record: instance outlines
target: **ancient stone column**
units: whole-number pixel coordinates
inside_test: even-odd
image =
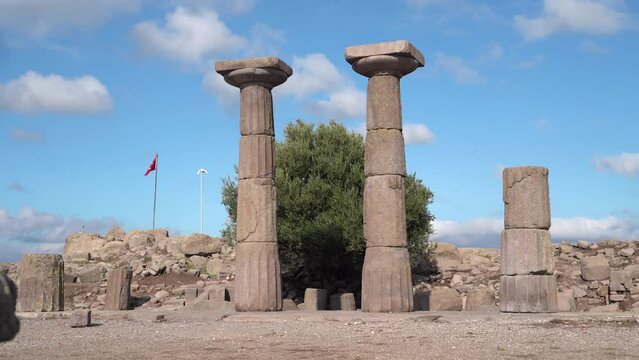
[[[502,312],[557,312],[557,286],[554,271],[554,260],[549,229],[551,225],[548,178],[548,168],[530,166],[507,168],[503,171],[503,199],[505,204],[504,227],[501,238],[501,265],[500,308]]]
[[[276,227],[276,190],[274,182],[274,127],[272,93],[271,89],[285,82],[293,70],[276,56],[216,62],[216,71],[223,76],[226,82],[240,89],[240,150],[238,172],[239,183],[238,193],[236,240],[235,309],[239,311],[279,311],[282,307],[280,266],[278,251]]]
[[[19,311],[29,312],[64,311],[64,287],[63,283],[64,275],[64,263],[61,255],[55,254],[27,254],[22,257],[20,265],[18,300]]]
[[[129,301],[132,276],[132,272],[128,267],[111,270],[108,275],[105,303],[105,309],[110,310],[127,310],[130,308]]]
[[[364,234],[367,246],[363,268],[362,283],[362,310],[369,312],[408,312],[413,310],[413,299],[411,273],[407,243],[404,189],[404,178],[406,174],[400,91],[400,78],[405,75],[424,65],[424,56],[407,40],[349,47],[345,50],[345,59],[351,64],[354,71],[369,78],[367,92],[367,130],[365,150],[365,184],[363,204],[364,208]]]

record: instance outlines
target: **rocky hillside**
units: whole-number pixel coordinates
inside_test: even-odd
[[[180,307],[185,305],[185,291],[194,288],[204,289],[214,285],[224,286],[232,299],[235,251],[221,239],[199,234],[184,236],[170,236],[166,229],[157,229],[152,231],[136,230],[127,233],[115,226],[104,236],[88,233],[76,233],[69,236],[64,249],[65,269],[65,305],[66,309],[81,308],[101,309],[104,305],[107,273],[112,269],[129,265],[133,271],[132,294],[133,305],[145,307],[169,306]],[[578,311],[597,310],[616,311],[639,310],[639,241],[609,241],[594,243],[585,242],[554,244],[555,266],[559,287],[559,300],[562,311]],[[434,253],[435,272],[424,268],[413,275],[416,310],[496,310],[499,303],[500,269],[499,249],[458,248],[451,244],[439,243]],[[4,264],[12,278],[17,279],[18,264]],[[289,308],[302,302],[302,297],[288,300]]]

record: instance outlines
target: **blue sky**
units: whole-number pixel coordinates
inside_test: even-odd
[[[142,176],[157,151],[159,155],[157,225],[181,233],[199,232],[199,168],[204,166],[205,232],[217,236],[227,217],[220,201],[221,178],[232,175],[238,156],[239,124],[239,93],[212,70],[215,60],[277,55],[295,69],[292,78],[274,91],[276,135],[279,140],[286,124],[298,118],[317,123],[335,119],[354,131],[363,131],[366,79],[354,73],[342,56],[346,46],[402,39],[410,40],[426,57],[427,65],[401,80],[408,171],[416,173],[435,193],[436,239],[466,246],[497,246],[502,227],[501,168],[522,165],[545,165],[550,171],[553,240],[639,239],[639,100],[638,3],[620,0],[530,0],[478,1],[471,0],[325,1],[204,0],[200,1],[100,0],[0,0],[0,247],[0,260],[13,260],[28,251],[60,251],[67,233],[80,230],[104,232],[115,223],[128,230],[151,227],[153,176]]]

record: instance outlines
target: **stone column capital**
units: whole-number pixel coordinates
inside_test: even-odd
[[[346,61],[352,65],[353,70],[360,74],[369,78],[378,75],[392,75],[399,78],[412,72],[419,67],[423,67],[425,64],[424,55],[409,42],[405,40],[347,47],[345,51],[345,55]]]
[[[234,60],[219,61],[215,63],[215,70],[224,77],[225,81],[231,85],[241,89],[251,85],[256,85],[265,87],[271,89],[285,82],[290,75],[291,77],[293,70],[284,62],[276,57],[264,57],[260,58],[253,58]]]

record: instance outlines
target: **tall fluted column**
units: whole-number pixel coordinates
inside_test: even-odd
[[[504,224],[505,229],[502,233],[501,242],[501,265],[500,308],[502,312],[557,312],[557,286],[554,271],[554,260],[549,229],[551,224],[548,177],[548,168],[528,166],[508,168],[503,170],[503,200],[505,205]]]
[[[216,63],[216,70],[230,85],[240,88],[240,150],[238,172],[239,181],[238,193],[236,239],[235,310],[240,311],[279,311],[282,307],[280,264],[278,252],[276,228],[276,190],[274,182],[274,128],[272,94],[272,88],[285,82],[292,73],[292,69],[285,63],[276,57],[267,57],[237,60],[221,61]]]
[[[367,93],[367,130],[365,152],[365,184],[363,204],[364,208],[364,234],[366,241],[366,248],[362,279],[362,310],[369,312],[410,312],[413,308],[413,299],[411,273],[407,243],[404,190],[405,164],[404,139],[402,132],[402,123],[400,85],[400,78],[405,75],[424,65],[424,56],[407,40],[349,47],[345,51],[346,60],[351,64],[354,71],[369,78]]]

